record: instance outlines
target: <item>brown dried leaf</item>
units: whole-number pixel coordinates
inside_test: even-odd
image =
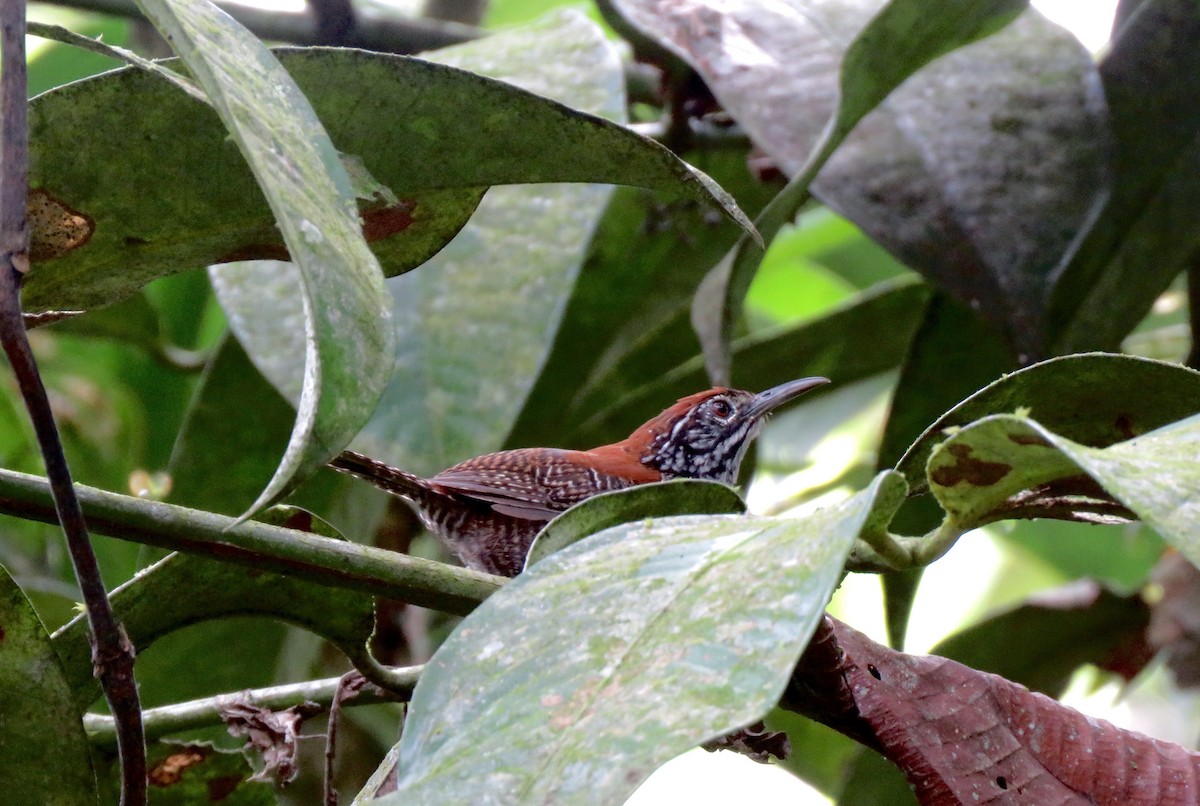
[[[1086,716],[1002,678],[935,656],[909,656],[876,643],[828,616],[799,665],[783,705],[811,716],[876,749],[902,770],[922,805],[937,806],[966,803],[1059,804],[1192,804],[1200,802],[1200,754]]]
[[[263,767],[249,780],[272,781],[278,784],[290,783],[296,777],[299,731],[304,719],[324,709],[312,703],[305,703],[277,712],[255,705],[251,700],[249,691],[225,699],[217,706],[231,736],[249,736],[245,750],[253,749],[262,755]]]

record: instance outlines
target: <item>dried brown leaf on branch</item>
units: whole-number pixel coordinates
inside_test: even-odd
[[[1063,804],[1192,804],[1200,802],[1200,754],[1094,719],[1009,681],[939,657],[909,655],[888,648],[827,616],[797,668],[782,705],[825,723],[878,751],[901,769],[922,805],[939,806],[964,803]]]

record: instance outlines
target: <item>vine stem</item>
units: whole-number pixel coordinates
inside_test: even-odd
[[[134,673],[134,651],[112,611],[72,481],[49,401],[28,341],[19,301],[20,282],[29,265],[26,208],[28,169],[27,82],[25,48],[25,3],[21,0],[4,0],[0,5],[0,113],[3,117],[0,146],[3,169],[0,179],[0,339],[22,393],[46,467],[57,518],[62,527],[86,609],[92,641],[93,665],[115,720],[122,775],[121,798],[122,806],[140,806],[146,803],[147,791],[145,749],[139,699]]]

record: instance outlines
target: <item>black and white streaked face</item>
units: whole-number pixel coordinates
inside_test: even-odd
[[[746,416],[755,395],[737,390],[726,390],[715,394],[682,413],[668,429],[656,437],[644,461],[657,469],[667,478],[696,478],[732,484],[736,481],[741,462],[751,441],[759,434],[765,421],[764,416]]]
[[[785,383],[757,394],[734,389],[719,388],[681,400],[657,419],[674,415],[653,438],[641,460],[645,464],[658,470],[666,478],[694,478],[732,484],[736,482],[741,463],[750,444],[759,433],[771,411],[809,390],[829,382],[826,378],[810,377]]]

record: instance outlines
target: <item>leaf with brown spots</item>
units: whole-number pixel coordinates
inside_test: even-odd
[[[963,426],[991,414],[1009,414],[1025,408],[1040,424],[1073,441],[1092,447],[1105,447],[1173,422],[1200,410],[1200,372],[1176,364],[1125,355],[1095,353],[1054,358],[1007,375],[976,392],[935,420],[907,450],[895,468],[906,476],[914,495],[928,489],[924,472],[931,453],[944,438],[946,429]]]
[[[33,261],[43,261],[63,255],[86,244],[95,230],[95,224],[88,216],[70,208],[67,204],[43,188],[30,190],[27,201],[27,219],[30,235],[29,257]]]

